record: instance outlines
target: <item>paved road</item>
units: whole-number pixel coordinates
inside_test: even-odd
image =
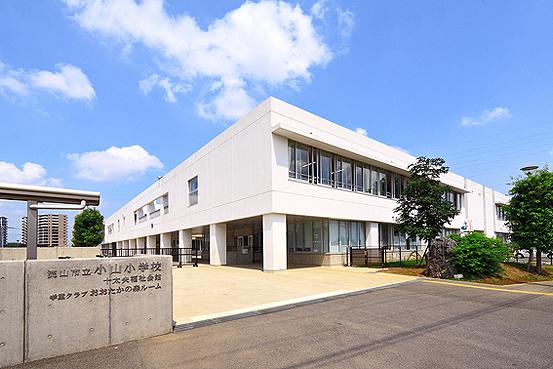
[[[119,346],[25,364],[16,368],[69,368],[73,369],[140,368],[359,368],[553,368],[553,285],[528,285],[528,291],[549,293],[549,295],[517,293],[430,283],[421,281],[392,288],[259,316],[237,320]]]

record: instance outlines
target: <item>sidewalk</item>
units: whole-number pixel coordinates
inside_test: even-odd
[[[265,273],[255,268],[201,265],[197,268],[187,267],[173,269],[174,301],[174,319],[177,324],[183,324],[297,303],[312,300],[410,281],[417,278],[407,276],[381,273],[376,269],[336,267],[311,267],[295,268],[277,273]]]

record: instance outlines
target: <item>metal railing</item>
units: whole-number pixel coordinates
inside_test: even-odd
[[[526,252],[516,251],[507,260],[508,262],[512,262],[524,264],[528,263],[530,255]],[[541,265],[548,265],[553,266],[553,251],[548,253],[542,253]],[[536,263],[536,257],[535,253],[532,257],[532,264],[535,265]]]
[[[101,257],[130,257],[138,255],[164,255],[173,256],[173,262],[178,263],[178,267],[181,268],[183,264],[192,264],[194,267],[198,267],[198,260],[201,259],[201,252],[195,248],[141,248],[137,249],[117,248],[101,248]]]
[[[378,266],[383,267],[396,265],[401,266],[405,265],[420,266],[425,262],[425,254],[426,247],[417,245],[413,245],[408,250],[406,247],[392,246],[368,247],[356,246],[348,247],[347,252],[347,266]]]

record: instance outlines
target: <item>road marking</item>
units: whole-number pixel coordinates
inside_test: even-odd
[[[449,282],[441,281],[426,280],[422,280],[422,282],[437,284],[454,286],[461,287],[479,289],[495,291],[524,294],[536,295],[549,296],[553,296],[553,293],[544,292],[530,291],[518,290],[499,288],[480,286],[470,285],[458,283]]]

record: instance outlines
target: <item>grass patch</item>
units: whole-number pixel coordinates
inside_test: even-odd
[[[505,285],[523,283],[545,281],[549,281],[553,280],[553,268],[543,266],[541,274],[536,272],[534,267],[532,267],[529,272],[526,264],[514,263],[502,263],[502,272],[495,276],[491,276],[478,279],[466,279],[473,282],[478,282],[497,285]]]
[[[462,279],[465,281],[498,285],[506,285],[533,282],[548,281],[553,280],[553,266],[543,266],[541,274],[537,273],[534,267],[528,272],[526,264],[512,263],[501,263],[502,271],[496,275],[477,279]],[[385,270],[383,272],[403,275],[424,277],[424,267],[403,266],[401,267],[389,267]]]
[[[399,261],[389,262],[385,263],[385,267],[394,268],[399,267],[416,268],[420,267],[424,268],[425,266],[425,260],[422,260],[422,262],[419,266],[419,263],[421,263],[421,261],[413,260],[405,260],[401,262],[401,266]]]

